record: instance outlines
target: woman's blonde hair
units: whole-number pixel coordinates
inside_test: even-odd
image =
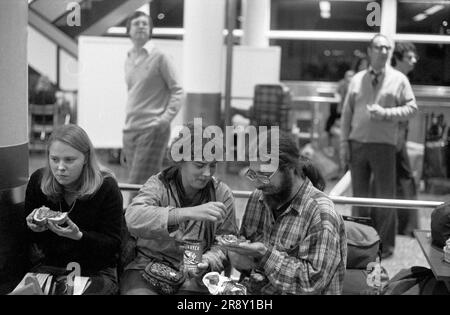
[[[81,174],[76,183],[78,198],[86,199],[96,193],[102,184],[104,176],[112,176],[111,172],[102,168],[98,162],[93,146],[86,132],[79,126],[72,124],[68,124],[57,128],[52,133],[47,144],[47,160],[41,183],[41,191],[52,200],[57,201],[63,198],[64,189],[62,185],[58,183],[51,171],[49,159],[49,150],[51,145],[56,141],[64,143],[81,152],[85,158],[85,162]]]

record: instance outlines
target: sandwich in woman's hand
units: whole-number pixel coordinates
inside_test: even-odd
[[[67,218],[67,214],[66,212],[54,211],[45,206],[42,206],[36,210],[33,216],[33,222],[37,225],[41,226],[45,226],[48,222],[51,222],[55,224],[60,225],[66,222]]]

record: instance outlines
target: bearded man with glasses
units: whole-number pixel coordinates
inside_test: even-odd
[[[391,58],[392,43],[389,38],[381,34],[377,34],[372,38],[367,49],[370,65],[368,69],[357,73],[352,79],[344,102],[341,123],[341,160],[344,169],[348,166],[351,171],[353,197],[369,197],[371,177],[373,179],[376,198],[395,198],[396,170],[396,148],[399,130],[399,121],[406,121],[417,113],[417,104],[409,81],[405,75],[386,64]],[[387,209],[360,207],[353,207],[352,216],[358,216],[371,217],[375,228],[379,234],[383,245],[382,254],[383,259],[390,256],[394,253],[397,219],[396,211],[392,209]]]
[[[248,276],[249,286],[253,294],[342,294],[347,251],[345,230],[342,217],[336,212],[333,202],[320,190],[324,188],[324,180],[320,173],[309,160],[301,156],[297,144],[290,134],[280,131],[278,163],[266,162],[262,155],[258,161],[251,161],[246,177],[251,180],[256,189],[249,198],[241,224],[240,235],[247,240],[227,249],[231,265],[241,272],[242,277]],[[260,149],[267,144],[264,139],[272,139],[269,133],[260,133],[259,139],[263,139],[258,145]]]

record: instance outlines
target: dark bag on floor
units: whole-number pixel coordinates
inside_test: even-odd
[[[415,266],[407,269],[403,269],[391,279],[384,293],[386,295],[448,295],[450,293],[446,287],[444,282],[436,280],[431,269],[419,266]]]
[[[363,218],[352,217],[343,215],[347,239],[347,269],[365,269],[370,262],[374,262],[378,256],[380,247],[380,239],[378,234],[372,226],[368,225],[370,221]],[[364,224],[359,222],[364,222]]]
[[[185,276],[183,272],[176,269],[164,263],[156,261],[153,261],[148,264],[142,274],[143,278],[151,285],[154,290],[161,294],[167,295],[171,295],[176,293],[184,282],[185,280]]]

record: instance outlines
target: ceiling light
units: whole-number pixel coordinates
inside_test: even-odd
[[[435,5],[425,10],[424,13],[428,14],[426,15],[431,15],[443,9],[444,9],[444,5]]]
[[[319,2],[320,12],[320,16],[325,19],[327,19],[331,17],[331,12],[330,14],[331,6],[329,1],[321,1]]]
[[[328,1],[320,1],[319,4],[320,10],[323,11],[330,11],[331,7],[330,2]]]
[[[422,13],[418,14],[415,16],[413,18],[414,21],[417,22],[421,21],[427,18],[428,16],[425,14]]]

